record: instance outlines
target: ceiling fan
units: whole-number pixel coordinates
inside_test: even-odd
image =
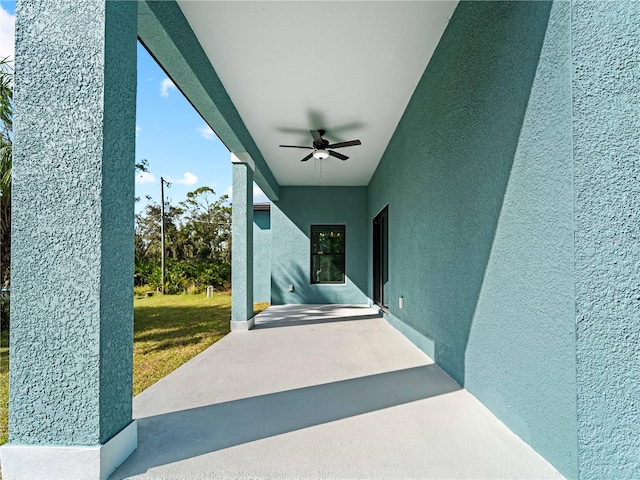
[[[318,130],[309,130],[313,138],[313,146],[310,147],[306,146],[280,145],[279,147],[292,148],[310,149],[314,151],[302,159],[303,162],[307,161],[313,157],[319,160],[322,160],[332,156],[344,161],[348,159],[349,157],[337,152],[331,151],[333,149],[351,146],[361,145],[361,140],[355,140],[330,144],[328,140],[322,138],[326,131],[322,129]]]

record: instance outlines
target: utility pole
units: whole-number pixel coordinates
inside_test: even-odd
[[[164,294],[165,280],[165,205],[164,188],[165,182],[168,188],[171,184],[167,182],[161,176],[161,293]]]

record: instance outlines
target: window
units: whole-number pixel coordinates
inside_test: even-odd
[[[311,225],[311,284],[328,283],[345,283],[345,225]]]

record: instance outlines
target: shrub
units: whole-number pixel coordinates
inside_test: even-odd
[[[211,284],[216,290],[225,290],[230,287],[231,273],[231,265],[227,263],[209,263],[178,261],[171,259],[167,259],[165,277],[165,293],[201,293]],[[135,294],[142,294],[149,290],[156,290],[161,284],[161,267],[159,263],[145,262],[139,262],[135,264],[134,275]]]

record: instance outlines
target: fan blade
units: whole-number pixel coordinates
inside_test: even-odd
[[[302,159],[301,161],[303,162],[307,161],[311,158],[313,157],[313,153],[310,154]]]
[[[352,140],[354,141],[341,142],[329,145],[328,145],[324,148],[339,148],[351,146],[361,145],[361,141],[359,140]]]
[[[318,146],[322,146],[324,142],[323,143],[322,135],[324,132],[324,130],[310,130],[310,132],[313,138],[314,145]]]
[[[344,161],[345,159],[346,161],[349,157],[337,152],[332,151],[328,151],[329,155],[330,155]]]
[[[279,145],[279,147],[292,148],[310,149],[313,149],[313,147],[301,146],[283,145]]]

